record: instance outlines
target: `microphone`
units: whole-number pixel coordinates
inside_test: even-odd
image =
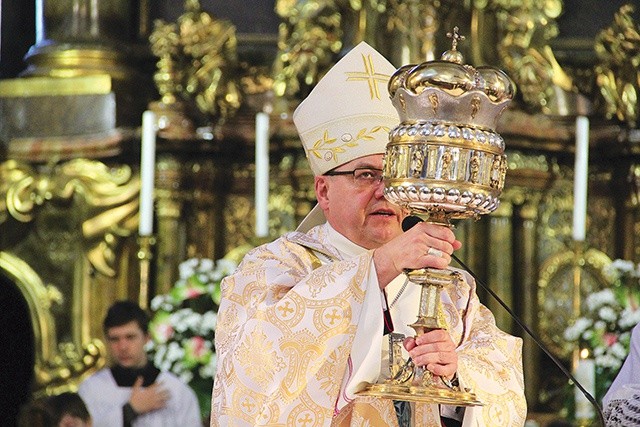
[[[538,346],[552,361],[562,372],[565,376],[575,384],[585,397],[595,408],[602,426],[606,425],[602,410],[595,399],[576,379],[555,355],[554,356],[551,352],[534,333],[507,305],[496,293],[492,290],[466,265],[455,255],[453,254],[450,256],[465,270],[473,277],[475,281],[497,301],[515,321],[533,340]],[[408,215],[402,222],[402,228],[405,232],[423,220],[417,216],[413,215]]]
[[[423,222],[423,220],[417,216],[413,215],[408,215],[410,216],[405,217],[402,222],[402,230],[406,232],[414,226],[421,222]]]

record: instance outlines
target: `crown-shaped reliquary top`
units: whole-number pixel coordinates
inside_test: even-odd
[[[415,64],[404,65],[393,74],[388,83],[389,94],[402,122],[425,122],[440,123],[475,129],[495,130],[499,117],[515,95],[515,86],[511,79],[500,69],[490,66],[480,66],[476,68],[463,63],[464,59],[462,55],[457,49],[457,42],[465,38],[459,35],[456,26],[454,32],[446,34],[453,39],[452,49],[443,53],[441,59]]]

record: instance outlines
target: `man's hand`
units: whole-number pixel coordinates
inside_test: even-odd
[[[147,387],[143,387],[143,377],[138,377],[132,388],[131,396],[129,400],[129,403],[134,411],[139,414],[145,413],[165,407],[166,403],[170,396],[169,392],[163,387],[161,383],[154,383]]]
[[[409,353],[415,365],[424,367],[435,375],[451,379],[457,371],[458,363],[458,356],[455,350],[455,345],[447,331],[437,329],[425,333],[419,336],[406,338],[404,341],[405,348]]]
[[[443,226],[422,222],[417,224],[410,229],[375,250],[374,255],[374,261],[379,283],[382,289],[398,275],[406,269],[434,268],[441,269],[447,268],[451,261],[451,255],[453,251],[459,249],[461,245],[450,228]]]

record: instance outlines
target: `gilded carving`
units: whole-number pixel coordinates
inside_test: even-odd
[[[453,158],[450,147],[446,147],[442,155],[441,162],[441,178],[447,180],[451,179],[451,169]]]
[[[438,95],[434,93],[430,93],[428,98],[432,108],[434,116],[438,114],[438,110],[439,104]]]
[[[29,308],[34,335],[35,357],[35,395],[50,394],[68,390],[72,387],[74,379],[78,378],[90,369],[103,367],[106,354],[104,347],[100,341],[86,337],[75,342],[65,341],[58,344],[58,335],[56,331],[56,320],[51,308],[62,303],[62,296],[56,287],[51,285],[45,285],[40,276],[25,260],[8,252],[0,251],[0,271],[7,275],[22,293]]]
[[[549,44],[560,33],[555,19],[562,13],[562,0],[536,1],[514,0],[489,0],[474,5],[474,19],[482,19],[478,16],[486,13],[494,16],[498,27],[497,54],[507,73],[515,81],[524,100],[530,108],[544,113],[567,114],[569,111],[560,111],[563,101],[558,101],[558,96],[564,97],[568,94],[577,92],[572,78],[559,64]],[[490,34],[478,34],[478,37],[488,37]],[[476,57],[477,62],[485,63],[482,59]],[[496,10],[495,14],[491,14],[490,10]]]
[[[479,111],[481,103],[480,98],[476,96],[474,96],[471,101],[471,108],[472,106],[471,117],[473,119],[475,119]]]
[[[32,223],[31,231],[18,242],[4,241],[7,252],[0,261],[0,269],[9,273],[29,304],[36,337],[37,355],[35,370],[37,388],[47,393],[68,388],[87,371],[105,364],[105,353],[101,342],[92,338],[89,326],[91,322],[87,296],[91,291],[90,277],[115,278],[123,239],[131,235],[137,224],[139,181],[133,177],[129,166],[108,166],[101,162],[84,159],[76,159],[65,163],[46,165],[39,169],[11,161],[0,164],[0,173],[3,178],[0,190],[1,199],[5,201],[0,210],[0,225],[10,220]],[[44,276],[50,283],[41,283]]]
[[[275,95],[289,99],[302,98],[334,63],[338,54],[344,49],[365,41],[374,46],[392,61],[398,64],[426,58],[433,59],[435,48],[435,33],[438,28],[437,12],[440,7],[439,2],[387,0],[356,1],[333,0],[329,1],[309,0],[277,0],[275,9],[281,19],[279,31],[279,53],[273,68]]]
[[[421,147],[414,147],[410,168],[410,176],[414,178],[418,178],[421,176],[424,164],[424,152]]]
[[[157,108],[164,108],[176,114],[168,119],[185,120],[183,102],[193,103],[199,111],[207,115],[216,124],[221,123],[236,112],[241,102],[241,93],[237,76],[237,60],[235,27],[228,21],[216,18],[202,9],[198,0],[185,0],[185,13],[178,18],[177,23],[167,23],[161,20],[154,21],[154,30],[149,38],[152,52],[159,58],[154,79],[161,96],[161,104]],[[187,137],[180,130],[188,133],[189,128],[177,123],[174,136]]]
[[[594,248],[588,249],[580,259],[576,258],[576,251],[572,248],[565,249],[547,258],[540,268],[538,284],[538,303],[540,309],[538,313],[539,326],[542,339],[556,355],[563,357],[569,357],[575,346],[564,338],[564,332],[566,325],[570,325],[574,319],[575,313],[572,298],[566,297],[574,294],[574,270],[579,264],[581,273],[580,292],[582,301],[590,294],[611,285],[601,271],[605,265],[611,263],[611,259],[604,253]]]
[[[479,182],[480,160],[480,155],[477,151],[473,151],[473,153],[470,160],[470,179],[469,179],[471,183],[476,184]]]
[[[2,165],[5,172],[11,171],[12,179],[6,185],[6,209],[11,216],[20,222],[31,222],[38,213],[38,208],[48,201],[59,203],[66,203],[81,195],[87,208],[93,214],[81,220],[81,233],[84,240],[92,242],[86,249],[86,254],[95,269],[108,276],[114,276],[114,236],[127,236],[135,226],[138,203],[137,197],[139,189],[138,180],[132,178],[129,166],[109,167],[100,162],[81,159],[76,159],[57,166],[47,174],[41,174],[12,162]],[[47,233],[47,229],[42,229],[41,233]]]
[[[615,117],[632,128],[636,126],[638,119],[638,95],[640,91],[640,72],[638,68],[640,61],[640,27],[633,20],[634,6],[628,3],[616,13],[612,24],[597,35],[595,47],[600,63],[596,68],[596,83],[605,102],[605,113],[608,118]]]
[[[14,184],[21,181],[23,186],[30,186],[29,178],[33,173],[33,169],[28,165],[14,160],[10,160],[0,164],[0,195],[5,196],[0,198],[0,224],[4,223],[11,215],[20,221],[27,222],[31,217],[22,215],[20,211],[30,211],[35,200],[30,200],[20,201],[16,194],[21,192],[20,188]],[[21,207],[22,203],[28,203],[29,206]],[[15,206],[16,202],[19,206],[17,210]]]

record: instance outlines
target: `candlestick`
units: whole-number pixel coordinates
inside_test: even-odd
[[[575,163],[574,170],[574,196],[573,219],[573,239],[576,241],[584,241],[585,239],[587,200],[588,174],[589,127],[589,118],[579,115],[576,119]]]
[[[593,359],[587,358],[589,353],[582,349],[583,354],[581,354],[576,367],[575,374],[576,379],[591,396],[595,395],[595,362]],[[575,406],[575,416],[576,420],[589,420],[594,418],[595,412],[593,405],[582,392],[581,390],[576,387],[574,392]]]
[[[152,234],[153,230],[154,204],[153,191],[154,193],[156,142],[156,122],[155,113],[151,111],[145,111],[142,116],[141,164],[140,169],[140,177],[141,183],[140,190],[139,223],[139,236],[148,236]]]
[[[256,223],[255,228],[257,237],[264,237],[268,235],[268,215],[269,179],[269,115],[263,111],[256,114],[256,120],[255,161],[255,207]]]
[[[138,249],[137,256],[139,260],[140,273],[139,296],[139,304],[141,308],[146,309],[148,308],[150,286],[152,277],[151,264],[153,257],[153,247],[155,244],[155,237],[150,235],[143,235],[138,237]]]

